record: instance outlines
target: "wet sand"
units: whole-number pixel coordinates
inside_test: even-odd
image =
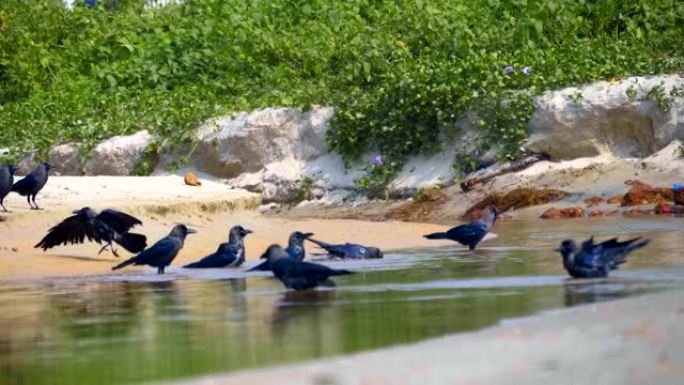
[[[421,234],[442,230],[446,227],[439,225],[398,222],[373,222],[352,220],[302,219],[298,220],[258,214],[256,208],[260,201],[257,195],[240,190],[232,190],[219,183],[206,182],[199,188],[182,185],[182,177],[62,177],[51,179],[43,194],[39,195],[38,202],[46,210],[30,211],[22,197],[12,194],[6,202],[13,212],[6,215],[8,221],[0,222],[0,279],[28,279],[58,276],[76,276],[111,273],[110,267],[121,261],[107,252],[97,255],[100,246],[94,243],[69,246],[60,246],[44,252],[33,247],[50,228],[75,210],[87,204],[97,209],[111,207],[125,210],[143,220],[143,226],[134,230],[148,235],[148,245],[166,235],[174,223],[185,223],[198,229],[199,233],[188,238],[186,245],[172,265],[178,266],[200,258],[214,251],[219,243],[227,241],[228,228],[238,223],[256,232],[246,238],[247,260],[256,260],[267,246],[273,243],[285,244],[290,233],[297,230],[314,232],[317,238],[331,242],[353,241],[386,249],[396,249],[449,244],[449,241],[426,241]],[[145,267],[130,267],[126,271],[153,271]],[[131,255],[119,248],[122,259]]]

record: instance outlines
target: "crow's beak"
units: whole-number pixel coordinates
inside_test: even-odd
[[[313,236],[315,234],[310,232],[309,233],[305,233],[303,234],[306,239],[307,237],[307,239]]]
[[[188,227],[186,233],[188,234],[192,234],[197,233],[197,230],[189,228]]]
[[[74,214],[79,214],[80,212],[80,210],[75,210],[71,212]]]
[[[243,231],[245,234],[249,234],[253,233],[253,231],[248,229],[243,229]]]
[[[552,251],[561,252],[562,251],[561,248],[556,248]]]

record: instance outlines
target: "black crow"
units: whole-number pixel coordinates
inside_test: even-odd
[[[27,201],[33,210],[40,210],[35,200],[36,196],[42,189],[48,181],[48,176],[49,172],[53,167],[47,163],[42,163],[35,168],[31,173],[15,183],[12,187],[11,191],[17,192],[19,194],[27,197]]]
[[[423,236],[428,239],[448,239],[469,247],[471,250],[475,249],[477,245],[486,235],[494,224],[500,212],[494,206],[489,206],[483,210],[482,217],[479,219],[466,224],[455,227],[445,232],[434,233]]]
[[[270,246],[260,258],[267,259],[274,274],[287,288],[297,290],[297,291],[310,289],[322,284],[329,285],[334,285],[328,278],[334,276],[352,274],[347,270],[335,270],[323,265],[301,261],[293,258],[278,245],[276,244]]]
[[[288,242],[288,246],[284,251],[292,258],[300,261],[305,258],[306,253],[304,245],[304,241],[314,235],[313,233],[303,233],[298,231],[294,231],[290,236]],[[247,270],[248,272],[259,271],[270,271],[270,265],[268,259],[260,264]]]
[[[35,247],[45,250],[60,245],[83,243],[86,239],[100,244],[105,243],[98,253],[99,254],[109,247],[114,256],[119,257],[111,242],[115,242],[132,253],[138,253],[146,248],[146,236],[129,232],[130,228],[143,224],[139,219],[122,212],[111,209],[104,210],[98,214],[88,206],[73,212],[74,215],[67,218],[50,229],[47,234]]]
[[[631,252],[648,244],[649,240],[640,238],[636,238],[621,242],[614,238],[599,244],[595,244],[592,237],[578,248],[576,244],[573,240],[564,240],[558,248],[554,250],[562,254],[564,268],[572,277],[579,278],[595,278],[608,276],[610,270],[618,269],[619,265],[627,261],[626,257]]]
[[[184,225],[180,224],[174,227],[168,236],[161,239],[152,246],[143,251],[137,255],[112,268],[112,270],[117,270],[132,264],[139,265],[148,265],[158,268],[158,274],[163,274],[166,267],[173,261],[184,244],[185,239],[188,234],[196,233],[196,230],[188,228]]]
[[[313,239],[314,238],[308,238],[309,241],[317,245],[327,251],[330,256],[345,259],[379,259],[384,257],[383,253],[379,248],[373,247],[369,247],[358,244],[347,243],[343,244],[331,244]]]
[[[186,268],[209,268],[236,267],[240,266],[245,260],[245,247],[243,238],[247,235],[253,232],[238,225],[231,228],[229,235],[229,242],[223,243],[218,247],[217,251],[197,261],[184,266]]]
[[[13,185],[14,175],[16,168],[12,165],[0,165],[0,205],[5,212],[9,212],[4,205],[4,198],[8,195],[11,190]]]

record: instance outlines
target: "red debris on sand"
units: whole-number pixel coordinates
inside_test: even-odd
[[[632,208],[628,210],[623,213],[624,216],[643,216],[652,215],[653,213],[652,211],[640,208],[636,207],[638,208]]]
[[[184,181],[186,185],[195,186],[201,186],[201,182],[197,176],[192,172],[187,172],[184,177]]]
[[[506,210],[511,208],[516,209],[543,204],[559,200],[569,195],[567,192],[561,190],[528,188],[516,188],[504,194],[499,192],[493,193],[489,195],[468,209],[461,219],[468,221],[478,219],[481,215],[481,210],[488,206],[492,205],[501,210]]]
[[[584,201],[584,203],[588,205],[588,207],[596,206],[604,202],[604,199],[598,196],[591,196],[593,197],[586,198]]]
[[[622,204],[623,196],[624,195],[617,195],[615,196],[609,197],[606,201],[607,204]]]
[[[672,214],[672,207],[670,204],[666,203],[658,203],[655,207],[654,211],[656,215],[657,214]]]
[[[632,186],[628,192],[623,197],[622,202],[622,206],[631,206],[647,204],[665,203],[674,199],[674,194],[672,188],[654,187],[637,180],[629,180],[624,183]]]
[[[590,211],[588,215],[590,216],[588,217],[601,217],[606,215],[605,211],[603,210],[592,210],[594,211]]]
[[[580,207],[570,207],[568,208],[561,208],[563,209],[555,208],[551,208],[544,212],[539,218],[546,219],[556,219],[575,218],[579,218],[584,217],[584,209]]]

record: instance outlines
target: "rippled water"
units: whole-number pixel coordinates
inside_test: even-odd
[[[475,253],[456,247],[410,250],[386,254],[386,260],[362,262],[336,262],[332,264],[358,271],[356,275],[337,278],[337,289],[298,293],[285,292],[280,283],[261,273],[250,275],[228,270],[186,271],[173,267],[168,275],[126,274],[80,278],[0,283],[0,384],[112,384],[154,381],[268,366],[376,348],[490,326],[505,319],[532,315],[544,310],[613,299],[684,285],[684,264],[682,258],[684,220],[615,220],[504,222],[494,228],[500,237],[482,244]],[[568,233],[578,238],[594,233],[599,240],[614,235],[644,235],[654,240],[649,247],[633,256],[625,268],[605,280],[569,281],[560,266],[560,257],[551,251]]]

